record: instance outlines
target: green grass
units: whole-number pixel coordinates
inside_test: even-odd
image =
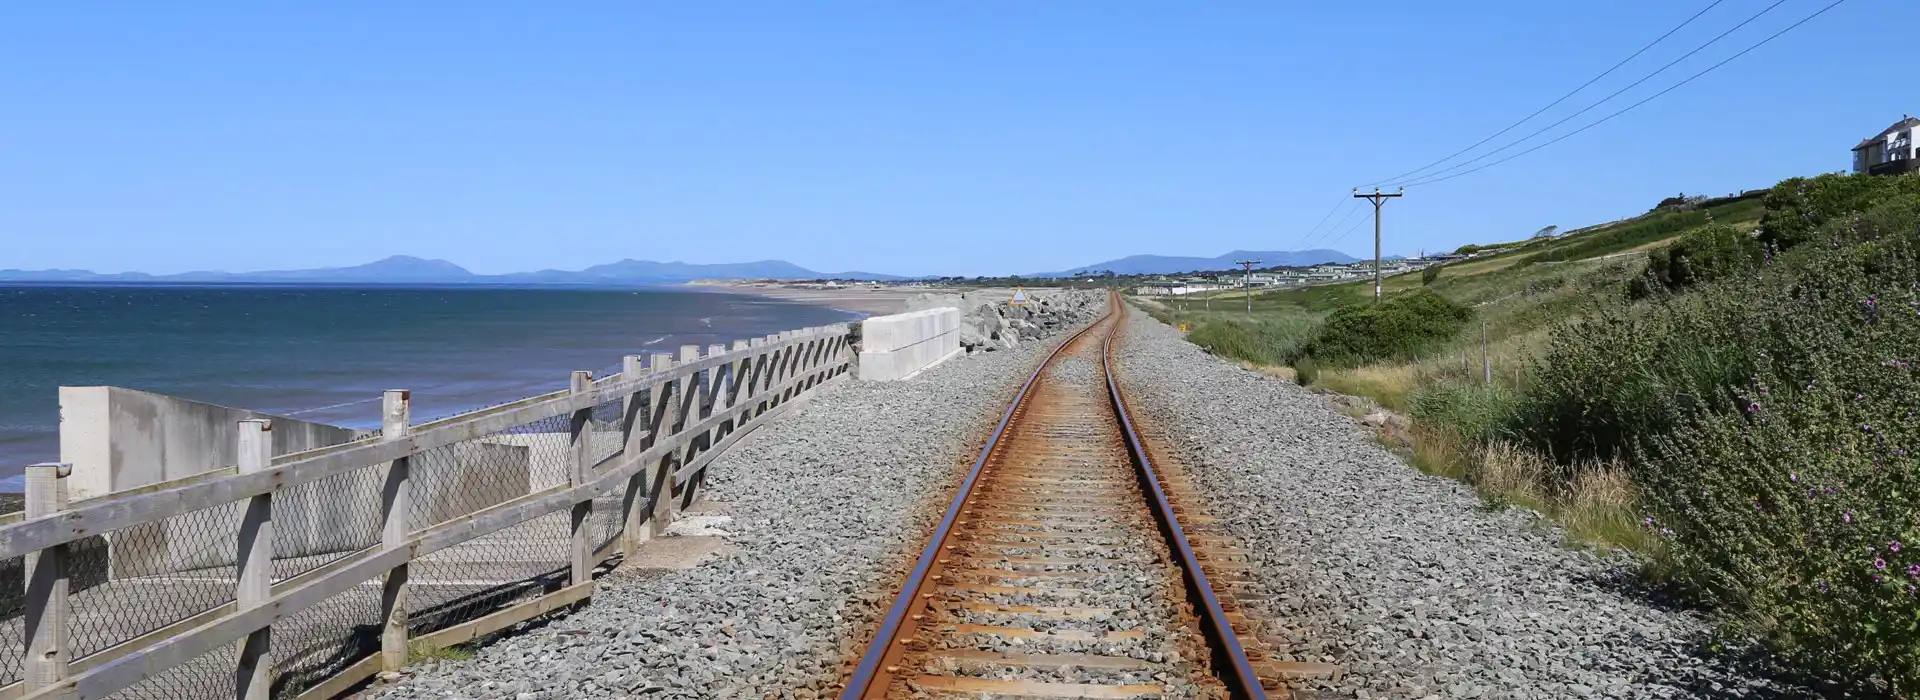
[[[1558,473],[1537,456],[1511,450],[1499,428],[1529,376],[1529,360],[1547,343],[1554,323],[1626,306],[1625,283],[1645,267],[1646,256],[1633,252],[1657,245],[1710,221],[1751,229],[1763,213],[1759,198],[1723,201],[1690,212],[1660,211],[1586,229],[1557,238],[1510,243],[1514,251],[1447,264],[1432,283],[1423,285],[1419,271],[1384,278],[1383,294],[1393,298],[1427,289],[1473,310],[1475,318],[1454,340],[1407,359],[1350,367],[1295,367],[1306,381],[1342,393],[1370,398],[1386,408],[1414,416],[1414,429],[1397,447],[1422,470],[1472,482],[1491,505],[1523,505],[1555,516],[1576,541],[1634,549],[1658,558],[1658,548],[1635,523],[1631,486],[1615,468],[1593,470],[1592,483],[1554,484]],[[1224,357],[1259,365],[1282,365],[1331,313],[1343,308],[1374,303],[1371,277],[1338,284],[1255,292],[1249,314],[1244,290],[1231,290],[1202,297],[1145,302],[1157,317],[1171,324],[1188,323],[1190,340]]]

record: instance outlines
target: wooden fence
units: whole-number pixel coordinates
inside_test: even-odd
[[[427,423],[410,425],[407,391],[387,391],[379,434],[345,444],[278,456],[270,455],[269,420],[241,421],[237,466],[71,504],[65,502],[65,465],[30,466],[25,517],[0,525],[0,559],[22,567],[24,598],[16,602],[1,698],[203,697],[332,697],[381,672],[405,665],[410,648],[455,645],[591,597],[595,568],[619,561],[665,530],[677,511],[695,502],[711,459],[822,385],[843,378],[850,368],[850,327],[836,324],[710,347],[683,346],[678,355],[627,356],[620,374],[600,379],[575,371],[569,389]],[[276,556],[276,532],[313,541],[334,538],[338,552],[322,556]],[[138,558],[115,549],[154,548],[145,567],[165,575],[97,573]],[[195,548],[227,548],[204,569],[188,569]],[[325,529],[303,523],[301,512],[325,510],[330,518]],[[365,522],[365,537],[338,534],[338,522]],[[365,518],[350,517],[355,503],[365,503]]]

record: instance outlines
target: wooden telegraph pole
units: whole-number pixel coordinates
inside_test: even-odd
[[[1253,266],[1263,262],[1259,260],[1243,260],[1235,262],[1246,269],[1246,274],[1243,284],[1245,288],[1246,310],[1249,315],[1251,314],[1251,284],[1250,277]]]
[[[1375,211],[1375,255],[1374,264],[1375,292],[1376,304],[1382,300],[1381,256],[1381,224],[1380,213],[1383,205],[1387,199],[1405,196],[1403,187],[1400,192],[1392,193],[1383,193],[1377,188],[1370,194],[1360,193],[1355,187],[1353,197],[1368,199],[1373,203]]]

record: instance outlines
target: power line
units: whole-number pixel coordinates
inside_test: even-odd
[[[1336,230],[1362,208],[1359,202],[1354,201],[1346,215],[1345,215],[1331,227],[1322,232],[1318,237],[1308,241],[1303,241],[1301,245],[1304,250],[1307,246],[1314,245],[1324,241],[1326,236]]]
[[[1473,173],[1515,159],[1559,142],[1606,122],[1668,93],[1697,79],[1797,28],[1845,2],[1847,0],[1836,0],[1825,7],[1729,57],[1655,94],[1566,134],[1496,161],[1468,170],[1450,175],[1408,183],[1406,187],[1411,187],[1436,183]]]
[[[1384,179],[1364,184],[1362,188],[1372,187],[1392,181],[1397,181],[1446,162],[1466,153],[1520,126],[1561,103],[1615,71],[1660,43],[1724,1],[1716,0],[1654,40],[1594,77],[1518,121],[1471,145],[1445,157],[1410,171]]]
[[[1329,209],[1328,211],[1316,225],[1303,234],[1302,238],[1309,236],[1318,231],[1331,217],[1334,212],[1347,202],[1346,198],[1337,201],[1335,206]]]
[[[1636,81],[1581,109],[1531,133],[1493,150],[1468,160],[1401,184],[1405,185],[1426,184],[1418,181],[1442,175],[1473,164],[1525,142],[1596,108],[1616,97],[1642,84],[1705,49],[1783,4],[1788,0],[1776,0],[1772,4],[1738,24]]]

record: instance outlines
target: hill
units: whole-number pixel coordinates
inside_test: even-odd
[[[517,284],[618,285],[673,284],[702,279],[837,279],[893,281],[902,277],[866,272],[820,273],[777,259],[741,263],[697,264],[626,259],[577,271],[553,270],[492,275],[477,274],[449,261],[405,256],[393,256],[377,261],[349,267],[244,272],[198,271],[167,275],[140,273],[99,273],[83,270],[0,270],[0,282],[69,282],[92,283],[135,282],[222,283],[416,284]]]
[[[1137,255],[1077,267],[1064,271],[1031,274],[1025,276],[1047,278],[1076,276],[1081,274],[1108,270],[1121,275],[1162,274],[1239,269],[1238,260],[1260,260],[1260,267],[1308,266],[1326,263],[1352,263],[1356,258],[1334,250],[1315,249],[1303,251],[1253,251],[1237,250],[1213,257]]]

